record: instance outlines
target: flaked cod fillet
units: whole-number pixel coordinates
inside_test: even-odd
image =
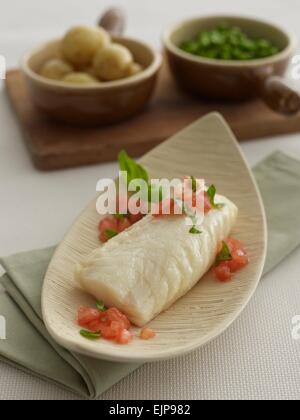
[[[131,322],[138,326],[144,326],[160,313],[168,308],[177,300],[188,292],[212,266],[216,257],[217,244],[228,236],[237,218],[238,209],[231,201],[219,194],[216,198],[216,203],[226,203],[221,210],[212,210],[205,215],[200,234],[190,234],[185,216],[155,218],[149,215],[93,252],[76,267],[75,278],[80,287],[99,300],[103,300],[108,307],[115,306],[128,316]]]

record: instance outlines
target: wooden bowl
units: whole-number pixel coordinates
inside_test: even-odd
[[[230,16],[212,16],[191,19],[180,23],[166,30],[163,36],[163,40],[170,67],[177,82],[183,89],[193,94],[208,98],[230,100],[243,100],[255,97],[261,97],[273,110],[285,114],[292,114],[300,111],[300,94],[296,92],[282,79],[296,46],[296,39],[278,26],[255,19]],[[237,26],[244,30],[250,37],[261,37],[267,39],[280,48],[280,53],[268,58],[244,61],[230,61],[204,58],[187,53],[180,49],[179,45],[184,41],[194,38],[199,32],[212,29],[223,22],[233,26]]]
[[[117,42],[127,47],[133,53],[135,60],[144,67],[144,71],[134,76],[113,82],[97,83],[86,86],[71,85],[66,83],[47,79],[39,75],[42,66],[49,59],[59,56],[61,41],[57,40],[48,43],[26,54],[22,61],[22,69],[28,89],[34,103],[49,116],[63,122],[82,125],[105,125],[111,123],[115,123],[130,117],[142,110],[149,100],[153,91],[162,60],[160,54],[156,53],[152,48],[143,42],[123,37],[113,37],[113,41]]]

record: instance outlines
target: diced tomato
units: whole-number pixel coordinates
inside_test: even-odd
[[[214,271],[216,276],[219,281],[224,282],[231,280],[232,274],[227,262],[222,262],[214,268]]]
[[[130,227],[131,225],[131,224],[130,220],[126,217],[123,218],[118,221],[117,230],[117,232],[120,233],[124,231]]]
[[[118,232],[118,221],[115,217],[111,216],[106,216],[100,221],[99,226],[99,230],[100,232],[99,236],[99,240],[104,243],[108,241],[110,237],[107,233],[107,231],[111,231],[119,233]]]
[[[102,324],[102,325],[100,330],[103,337],[109,340],[113,340],[117,338],[120,333],[122,329],[123,324],[116,322],[112,322],[109,324]]]
[[[232,272],[236,272],[248,265],[249,261],[247,254],[242,249],[232,250],[232,260],[228,262],[229,267],[231,271]]]
[[[132,334],[129,330],[131,326],[130,322],[126,316],[116,308],[111,308],[103,312],[93,308],[80,307],[78,313],[78,324],[92,332],[100,332],[102,337],[109,340],[114,340],[118,343],[122,344],[126,344],[130,342],[132,338]]]
[[[85,327],[89,325],[90,323],[101,320],[100,319],[100,313],[97,309],[85,307],[83,307],[83,306],[79,308],[78,313],[78,324],[83,327]]]
[[[245,252],[245,250],[244,246],[241,241],[238,240],[232,237],[230,237],[225,240],[225,241],[231,253],[232,252],[235,250],[241,250]]]
[[[144,216],[142,213],[140,213],[136,215],[131,214],[130,213],[128,217],[130,222],[132,225],[136,223],[141,220]]]
[[[110,215],[105,217],[100,221],[99,226],[100,233],[101,232],[103,232],[107,230],[112,230],[117,231],[118,225],[118,220],[113,216]]]
[[[95,332],[101,332],[101,330],[103,323],[100,321],[93,321],[86,325],[86,326],[90,331]]]
[[[100,241],[104,243],[111,239],[110,235],[106,233],[109,231],[116,232],[117,234],[122,232],[127,229],[131,226],[131,223],[127,217],[122,218],[118,219],[117,217],[113,216],[108,216],[106,217],[100,221],[99,226],[100,233],[99,237]]]
[[[110,323],[110,327],[113,334],[114,332],[114,334],[116,338],[122,329],[123,323],[118,321],[113,321]]]
[[[123,327],[125,329],[129,329],[131,325],[131,324],[127,317],[116,308],[111,308],[106,311],[107,319],[111,322],[115,321],[120,323]]]
[[[247,253],[243,244],[238,240],[234,238],[230,237],[225,240],[226,244],[227,244],[230,251],[231,252],[232,260],[228,262],[228,265],[231,271],[232,272],[236,272],[248,265],[249,261],[249,259]]]
[[[109,239],[106,233],[105,232],[101,232],[99,235],[99,238],[100,242],[104,243],[108,241]]]
[[[155,337],[156,335],[156,333],[151,329],[146,327],[142,329],[140,333],[140,338],[144,340],[147,340]]]
[[[119,333],[116,339],[117,343],[122,344],[127,344],[132,340],[133,336],[131,332],[126,329],[122,329]]]
[[[108,325],[102,324],[100,329],[101,335],[102,337],[108,340],[114,340],[116,337],[116,333],[113,331],[112,331],[110,326]]]
[[[214,271],[217,278],[221,281],[226,281],[231,280],[232,274],[244,268],[249,263],[249,259],[245,248],[243,244],[238,240],[234,238],[230,237],[224,240],[227,245],[231,255],[232,259],[228,261],[224,261],[215,267]],[[218,248],[217,253],[221,251],[222,247],[222,243]]]

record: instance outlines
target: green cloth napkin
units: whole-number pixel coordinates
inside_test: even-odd
[[[264,274],[268,273],[289,255],[296,248],[300,245],[300,161],[290,157],[281,152],[275,152],[270,156],[256,166],[253,171],[263,199],[267,218],[268,230],[268,252],[264,270]]]
[[[7,292],[0,295],[0,313],[7,319],[7,340],[0,340],[0,359],[14,366],[48,380],[85,397],[96,398],[109,388],[138,367],[138,365],[113,363],[91,359],[68,351],[62,348],[54,342],[45,329],[42,319],[40,302],[41,298],[41,291],[44,275],[54,250],[50,249],[33,251],[1,259],[0,261],[7,273],[0,280]],[[273,268],[300,244],[300,162],[289,157],[277,151],[253,169],[263,197],[268,220],[269,240],[268,256],[265,268],[265,273]]]

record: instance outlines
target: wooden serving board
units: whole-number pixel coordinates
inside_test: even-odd
[[[300,131],[300,114],[293,117],[282,117],[272,112],[259,100],[241,103],[228,103],[203,101],[192,98],[181,92],[177,87],[165,65],[161,73],[153,99],[147,109],[137,116],[121,124],[97,128],[81,128],[60,124],[45,117],[39,110],[34,107],[26,89],[20,70],[12,70],[8,72],[6,82],[7,91],[22,128],[27,146],[36,167],[42,170],[51,170],[110,161],[115,160],[120,149],[124,148],[131,156],[140,156],[198,118],[212,111],[219,111],[230,124],[235,134],[239,140],[258,138]]]

